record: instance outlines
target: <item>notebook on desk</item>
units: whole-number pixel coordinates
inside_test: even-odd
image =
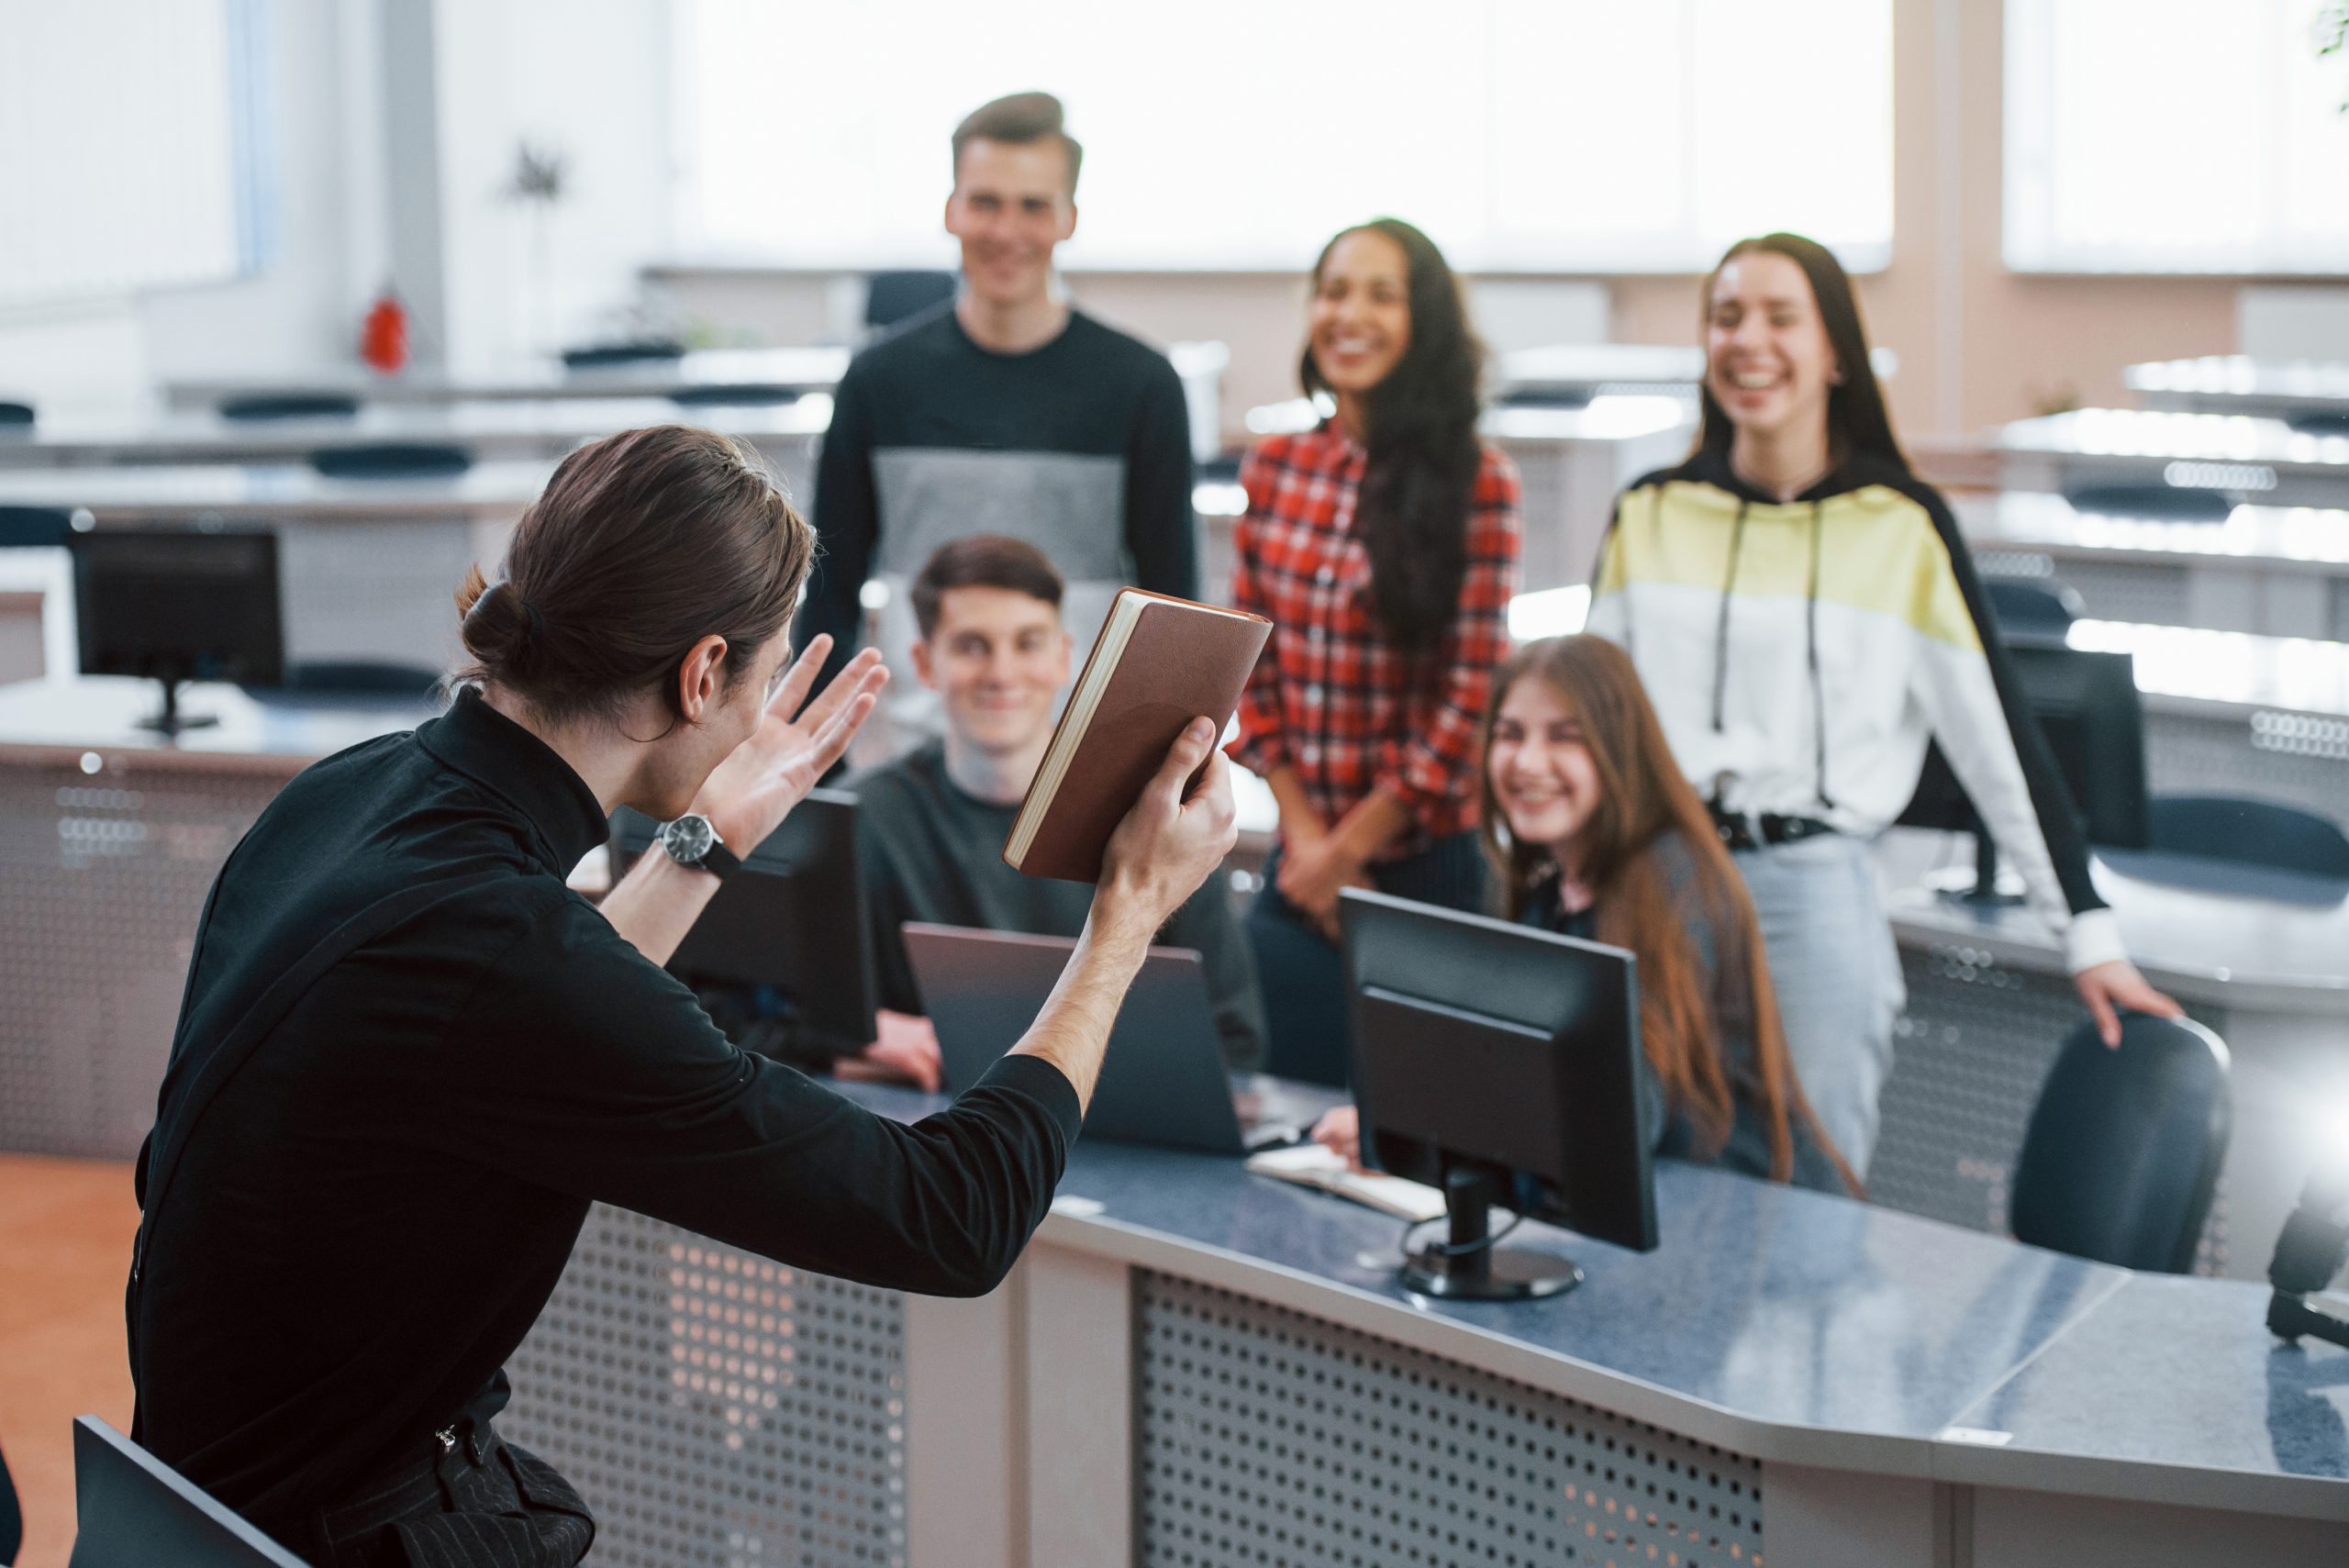
[[[1302,1129],[1273,1107],[1241,1104],[1223,1060],[1200,956],[1195,950],[1152,947],[1120,1008],[1084,1127],[1086,1138],[1236,1155],[1296,1140]],[[944,1087],[956,1095],[969,1088],[1029,1030],[1057,982],[1075,945],[1072,940],[908,921],[902,929],[916,983],[940,1046]]]

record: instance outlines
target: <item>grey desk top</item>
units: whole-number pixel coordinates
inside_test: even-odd
[[[295,393],[355,396],[365,402],[442,404],[465,400],[544,399],[551,397],[663,397],[677,391],[729,384],[778,385],[823,392],[836,384],[852,354],[845,347],[695,350],[680,358],[573,372],[553,360],[526,362],[491,373],[456,373],[420,367],[385,377],[356,365],[280,376],[247,375],[189,378],[169,384],[165,394],[174,407],[207,407],[228,397]]]
[[[2349,413],[2349,362],[2294,360],[2256,360],[2241,354],[2134,363],[2124,371],[2124,384],[2151,407],[2283,415],[2295,412]]]
[[[1558,1392],[1765,1460],[2046,1489],[2045,1454],[2072,1462],[2059,1489],[2128,1497],[2187,1476],[2210,1504],[2349,1519],[2338,1440],[2297,1396],[2313,1380],[2284,1381],[2293,1398],[2279,1410],[2277,1373],[2261,1375],[2268,1338],[2243,1286],[2193,1279],[2157,1282],[2194,1309],[2142,1316],[2135,1300],[2106,1318],[2140,1281],[2125,1272],[1867,1205],[1663,1161],[1655,1177],[1663,1246],[1644,1255],[1529,1223],[1511,1242],[1572,1254],[1587,1276],[1576,1291],[1538,1304],[1446,1304],[1404,1293],[1394,1274],[1400,1223],[1329,1195],[1250,1174],[1228,1159],[1080,1142],[1041,1240],[1203,1280]],[[1969,1445],[1947,1432],[1988,1411],[2018,1423],[2009,1449]],[[2154,1368],[2173,1360],[2208,1369],[2187,1386],[2192,1401],[2123,1359],[2132,1341]],[[907,1119],[942,1103],[907,1092],[857,1086],[855,1098]],[[2099,1421],[2066,1416],[2063,1402],[2073,1385],[2095,1395]]]
[[[2060,494],[2007,492],[1954,495],[1953,506],[1967,539],[1977,547],[2028,549],[2076,556],[2102,556],[2167,564],[2261,567],[2349,573],[2349,509],[2238,506],[2222,524],[2079,512]]]
[[[2259,464],[2277,469],[2336,475],[2349,467],[2349,436],[2297,432],[2277,418],[2229,414],[2101,408],[2089,408],[2009,423],[1997,430],[1994,445],[2009,453],[2041,453],[2073,459],[2178,460],[2216,463]]]
[[[462,474],[413,479],[328,479],[304,464],[206,464],[0,471],[0,504],[89,509],[101,523],[214,515],[230,518],[399,517],[451,515],[510,518],[538,497],[554,466],[551,459],[479,462]]]
[[[2099,849],[2091,868],[2095,884],[2118,917],[2131,957],[2154,984],[2180,997],[2221,1006],[2349,1019],[2349,885],[2323,879],[2221,865],[2194,857]],[[1890,889],[1887,913],[1898,935],[1911,942],[1977,947],[2001,962],[2029,970],[2063,971],[2062,947],[2032,912],[2018,906],[1984,911],[1944,901],[1920,884],[1931,869],[1971,863],[1971,840],[1963,836],[1895,828],[1877,841],[1876,855]]]
[[[138,724],[160,706],[160,684],[126,677],[72,675],[0,685],[0,758],[50,763],[61,757],[89,753],[137,766],[163,762],[292,773],[311,761],[386,733],[412,728],[437,713],[437,706],[403,699],[321,699],[253,695],[235,685],[196,682],[182,688],[182,713],[216,717],[217,725],[185,730],[171,740]]]
[[[1692,406],[1685,399],[1668,395],[1632,393],[1600,395],[1580,408],[1494,407],[1487,410],[1479,426],[1486,436],[1501,441],[1531,443],[1613,443],[1694,427]],[[1311,399],[1297,398],[1252,408],[1246,416],[1247,428],[1256,435],[1294,433],[1314,428],[1324,417]]]
[[[576,397],[364,406],[353,417],[274,420],[227,419],[213,412],[189,411],[142,419],[39,421],[26,429],[0,430],[0,465],[118,462],[254,462],[304,460],[316,450],[362,442],[422,442],[462,446],[480,458],[541,458],[558,455],[584,440],[640,426],[684,422],[762,443],[813,440],[828,428],[831,409],[829,395],[818,393],[781,406],[684,407],[665,398]]]

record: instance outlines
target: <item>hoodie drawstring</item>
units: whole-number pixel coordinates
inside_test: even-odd
[[[1750,503],[1741,498],[1733,524],[1727,567],[1718,611],[1716,639],[1716,655],[1711,710],[1711,726],[1717,735],[1725,729],[1724,708],[1731,607]]]
[[[1821,809],[1832,811],[1835,804],[1827,788],[1827,744],[1823,685],[1819,648],[1818,608],[1820,573],[1822,526],[1821,503],[1814,499],[1811,508],[1809,568],[1806,611],[1809,673],[1814,705],[1815,732],[1815,790]]]

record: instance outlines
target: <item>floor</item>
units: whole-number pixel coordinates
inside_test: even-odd
[[[122,1295],[138,1215],[127,1163],[0,1154],[0,1446],[19,1493],[27,1531],[17,1568],[65,1568],[74,1530],[71,1423],[76,1415],[95,1414],[121,1430],[129,1425],[132,1394],[124,1345]]]

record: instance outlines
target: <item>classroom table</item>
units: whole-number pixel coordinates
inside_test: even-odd
[[[1978,571],[1987,576],[2048,577],[2080,593],[2087,614],[2094,618],[2319,639],[2349,640],[2349,509],[2240,506],[2221,523],[2079,511],[2060,494],[2005,492],[1954,495],[1952,503]]]
[[[2002,489],[2076,495],[2086,487],[2121,485],[2214,492],[2233,504],[2329,507],[2349,505],[2349,433],[2299,431],[2278,419],[2230,414],[2091,408],[2009,423],[1995,433],[1992,443],[1999,452]]]
[[[2243,355],[2216,355],[2132,364],[2123,373],[2124,383],[2144,406],[2154,409],[2266,417],[2323,428],[2349,428],[2349,365],[2339,361],[2256,359]]]
[[[1661,1247],[1642,1255],[1528,1222],[1510,1241],[1575,1257],[1586,1283],[1541,1303],[1447,1304],[1408,1295],[1394,1277],[1400,1221],[1248,1173],[1230,1158],[1080,1141],[1038,1238],[1005,1285],[975,1301],[919,1298],[808,1273],[624,1211],[596,1207],[555,1297],[510,1368],[517,1396],[500,1427],[560,1466],[600,1514],[599,1561],[954,1563],[960,1568],[1591,1562],[1698,1568],[2050,1568],[2058,1563],[2330,1562],[2349,1551],[2349,1445],[2337,1400],[2349,1385],[2349,1351],[2276,1346],[2262,1328],[2263,1292],[2232,1281],[2150,1278],[1849,1200],[1664,1161],[1655,1171]],[[909,1121],[944,1103],[901,1089],[846,1089],[880,1113]]]
[[[314,452],[372,443],[419,444],[460,448],[476,460],[558,458],[584,442],[624,429],[676,423],[696,426],[746,440],[774,462],[803,493],[812,486],[816,450],[831,419],[831,395],[819,391],[780,405],[682,406],[665,398],[566,398],[363,406],[354,416],[275,419],[230,419],[210,411],[184,411],[145,417],[46,419],[15,430],[0,430],[0,469],[164,463],[172,464],[305,462]]]

